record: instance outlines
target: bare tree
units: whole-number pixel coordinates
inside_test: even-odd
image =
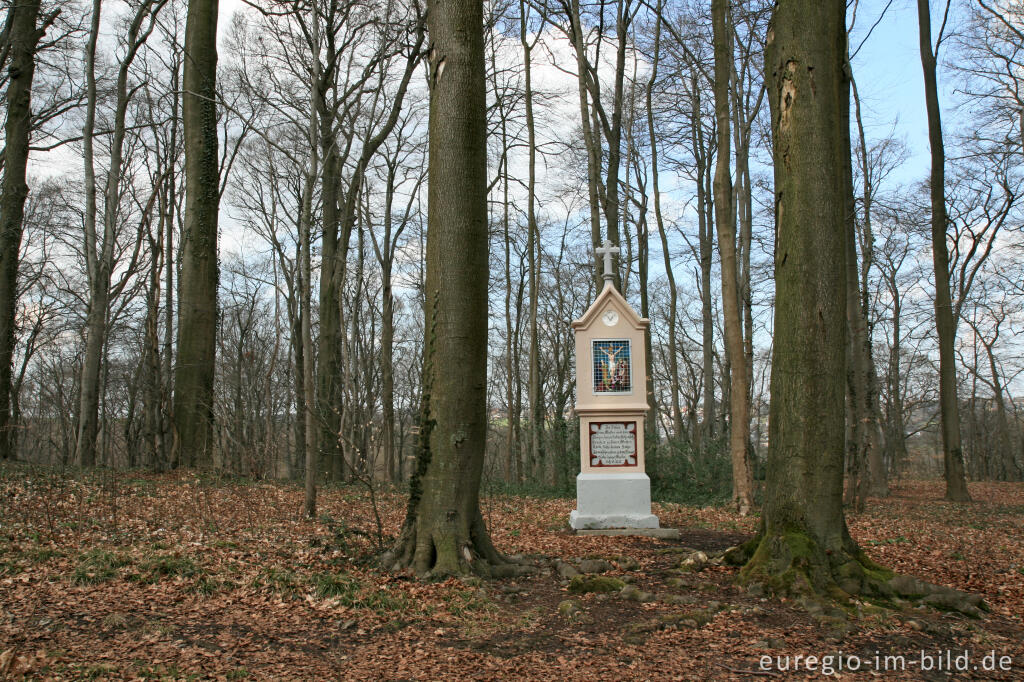
[[[40,18],[40,0],[13,3],[4,30],[5,52],[9,52],[9,64],[5,70],[9,77],[5,94],[6,112],[3,158],[3,179],[0,188],[0,459],[13,458],[9,429],[13,355],[15,342],[15,313],[17,302],[18,259],[23,231],[24,208],[29,189],[26,180],[26,174],[32,125],[32,108],[31,97],[37,49],[47,29],[57,16],[55,12]]]

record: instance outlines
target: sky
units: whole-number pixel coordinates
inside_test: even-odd
[[[916,0],[894,0],[853,61],[854,75],[861,97],[868,137],[883,137],[891,131],[907,143],[909,155],[906,163],[894,175],[893,179],[902,182],[912,182],[923,179],[929,172],[929,154],[922,68],[919,54]],[[857,49],[871,26],[879,17],[889,0],[861,0],[850,49]],[[956,119],[946,118],[952,124]]]

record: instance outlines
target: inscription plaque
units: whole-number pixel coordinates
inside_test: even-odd
[[[618,421],[616,422],[591,422],[590,427],[590,456],[591,466],[598,467],[637,467],[637,440],[636,433],[637,421]]]

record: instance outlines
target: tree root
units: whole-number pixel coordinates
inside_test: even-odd
[[[536,573],[538,568],[529,563],[502,555],[492,544],[484,526],[482,518],[478,517],[471,525],[468,533],[458,533],[458,524],[426,524],[419,520],[404,527],[393,546],[381,555],[380,564],[386,570],[394,572],[411,572],[422,579],[435,580],[471,575],[489,579],[509,578]]]
[[[762,533],[740,546],[729,549],[723,555],[724,564],[743,565],[738,580],[752,592],[797,599],[810,611],[826,609],[828,605],[849,606],[852,598],[866,599],[884,605],[897,606],[901,600],[928,605],[941,610],[958,612],[973,618],[980,618],[989,608],[981,596],[926,582],[912,576],[900,575],[873,562],[848,536],[837,546],[823,548],[805,532],[792,531],[787,533],[769,535]]]

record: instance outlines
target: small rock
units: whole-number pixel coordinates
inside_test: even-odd
[[[571,564],[567,562],[560,562],[557,565],[558,574],[563,578],[570,579],[575,576],[579,575],[579,571]]]
[[[593,574],[604,573],[611,570],[614,568],[609,562],[602,559],[585,559],[579,563],[579,572],[587,574]]]
[[[679,565],[679,570],[694,572],[698,572],[704,569],[708,564],[708,555],[700,550],[694,552],[682,560]]]
[[[623,581],[616,578],[605,576],[589,576],[577,575],[571,579],[568,590],[571,593],[579,594],[588,593],[616,593],[622,590],[625,585]]]
[[[634,601],[644,603],[654,601],[655,597],[652,593],[643,591],[634,586],[636,585],[628,584],[619,591],[620,598],[631,601]]]

